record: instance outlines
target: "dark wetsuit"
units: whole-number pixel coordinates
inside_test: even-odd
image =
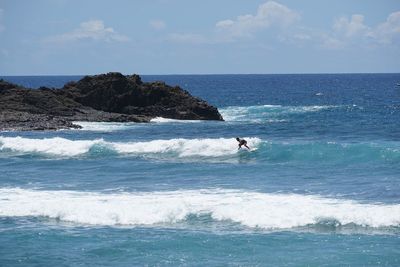
[[[241,139],[237,140],[239,143],[239,148],[240,150],[241,146],[245,146],[247,149],[251,149],[247,146],[247,141],[244,139]]]

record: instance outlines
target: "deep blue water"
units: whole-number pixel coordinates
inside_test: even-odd
[[[157,265],[222,266],[400,266],[400,129],[400,74],[323,74],[317,75],[190,75],[142,76],[145,81],[162,80],[171,85],[178,85],[218,107],[224,118],[225,122],[183,122],[159,118],[148,124],[122,123],[81,123],[83,130],[32,132],[0,132],[0,266],[116,266]],[[9,81],[33,88],[42,86],[59,87],[82,76],[2,77]],[[236,136],[245,138],[253,151],[237,150]]]

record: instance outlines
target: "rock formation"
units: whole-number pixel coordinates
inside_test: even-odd
[[[131,75],[125,76],[119,73],[110,73],[92,76],[87,76],[76,82],[69,82],[59,89],[53,89],[42,87],[38,89],[30,89],[0,80],[0,130],[38,130],[70,128],[80,128],[71,121],[134,122],[148,122],[155,117],[161,117],[185,120],[223,120],[217,109],[198,98],[193,97],[186,91],[178,87],[171,87],[162,82],[143,83],[138,75]]]

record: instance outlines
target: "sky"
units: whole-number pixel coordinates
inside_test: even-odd
[[[112,0],[0,0],[0,75],[76,75],[104,73],[114,71],[130,74],[241,74],[309,73],[400,73],[400,0],[270,0]]]

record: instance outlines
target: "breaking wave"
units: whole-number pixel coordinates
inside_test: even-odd
[[[135,142],[110,142],[103,139],[85,140],[72,140],[60,137],[37,139],[18,137],[0,137],[0,155],[7,156],[22,154],[31,154],[55,157],[97,156],[126,155],[169,158],[173,159],[178,158],[198,157],[220,159],[243,157],[272,162],[305,161],[367,162],[372,161],[400,162],[400,142],[382,142],[348,143],[317,141],[281,141],[277,142],[264,140],[254,137],[245,137],[253,152],[249,154],[246,149],[238,150],[235,138],[193,139],[165,139]]]
[[[354,201],[329,198],[313,195],[285,194],[262,193],[247,191],[216,189],[212,190],[184,190],[161,192],[111,193],[104,193],[73,191],[51,191],[31,190],[16,188],[0,188],[0,216],[10,217],[21,216],[46,217],[79,224],[98,225],[121,225],[136,226],[165,225],[170,226],[188,219],[192,216],[209,215],[213,221],[226,221],[236,223],[246,227],[268,229],[286,229],[323,224],[327,222],[335,222],[335,226],[356,225],[362,227],[398,227],[400,223],[400,204],[367,204]]]
[[[71,140],[59,137],[39,139],[34,139],[19,137],[0,137],[0,151],[6,152],[35,153],[51,155],[55,156],[72,157],[90,153],[101,154],[102,152],[106,153],[113,151],[122,154],[151,155],[158,154],[170,155],[174,157],[191,157],[195,156],[208,157],[216,157],[230,155],[238,154],[236,139],[231,138],[203,139],[179,139],[157,140],[138,142],[107,142],[102,139],[88,140]],[[261,141],[257,138],[246,138],[250,146],[256,147]]]

